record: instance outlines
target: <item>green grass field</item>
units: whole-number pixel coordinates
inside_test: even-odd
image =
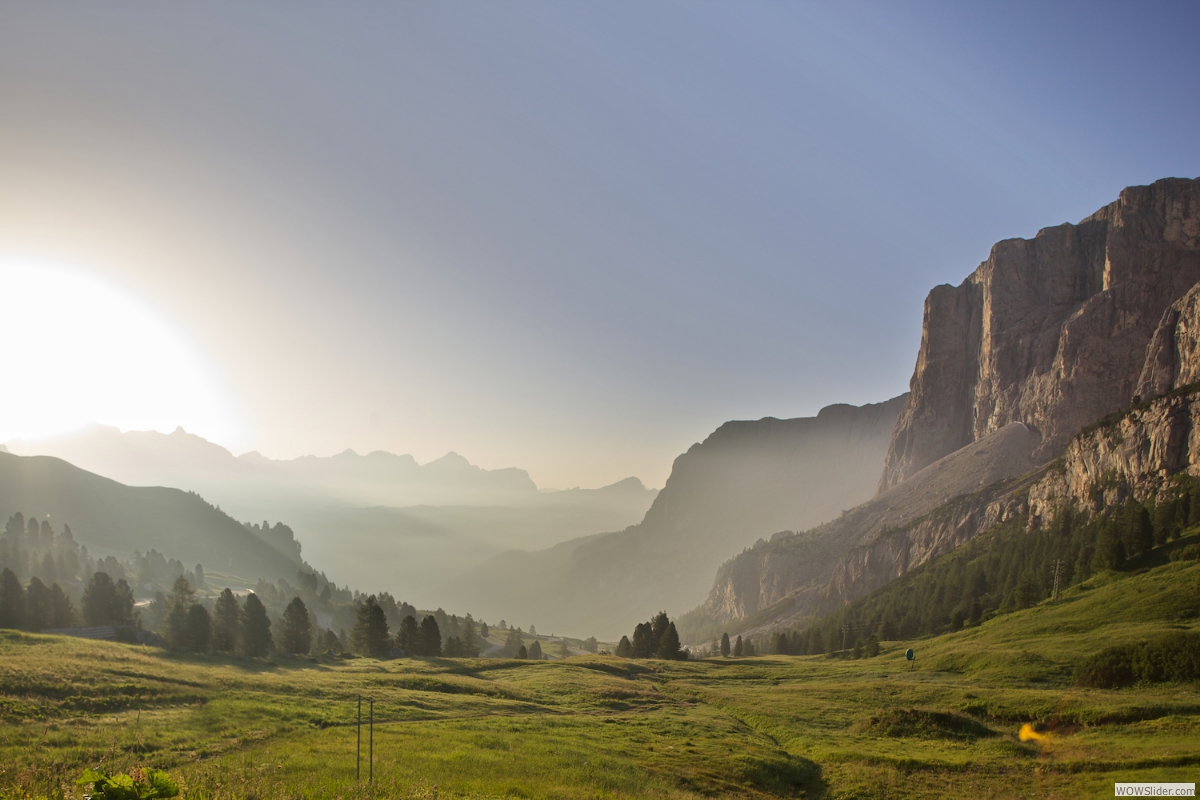
[[[73,781],[87,765],[122,772],[140,763],[165,768],[183,783],[186,798],[533,797],[777,797],[1111,796],[1114,780],[1200,781],[1200,686],[1157,685],[1118,690],[1079,689],[1072,685],[1072,666],[1094,650],[1176,629],[1196,629],[1200,612],[1200,564],[1174,563],[1129,576],[1100,575],[1060,599],[958,633],[914,642],[887,643],[877,658],[854,661],[816,657],[770,657],[692,662],[638,662],[584,655],[560,661],[280,659],[273,663],[174,654],[155,649],[16,633],[0,632],[0,797],[77,797]],[[375,697],[374,786],[365,786],[367,731],[363,728],[363,785],[355,782],[355,708],[358,695]],[[1023,723],[1033,722],[1048,738],[1023,744],[1016,734]],[[903,658],[908,645],[918,652],[913,671]]]

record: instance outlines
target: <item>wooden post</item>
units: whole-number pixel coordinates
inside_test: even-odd
[[[361,777],[361,704],[362,698],[359,694],[357,704],[356,745],[356,781],[360,781]]]
[[[373,783],[373,708],[374,702],[373,698],[369,698],[369,783]]]

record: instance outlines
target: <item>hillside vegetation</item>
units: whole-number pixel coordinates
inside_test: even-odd
[[[73,781],[86,766],[125,772],[140,763],[166,769],[183,784],[185,798],[364,797],[870,797],[1015,796],[1066,797],[1107,794],[1115,780],[1193,780],[1200,762],[1200,688],[1196,684],[1144,683],[1118,690],[1077,686],[1077,668],[1100,650],[1198,630],[1195,612],[1179,606],[1178,593],[1200,587],[1200,563],[1178,560],[1130,574],[1103,572],[1049,600],[954,633],[918,640],[884,642],[878,657],[850,660],[820,656],[639,662],[614,657],[579,656],[555,662],[478,659],[280,659],[276,662],[175,654],[150,648],[5,632],[0,642],[0,796],[71,796]],[[359,695],[374,697],[375,790],[355,784],[355,714]],[[1044,738],[1022,742],[1017,734],[1027,722]],[[903,657],[909,646],[917,650],[913,670]],[[364,780],[368,736],[363,730]]]

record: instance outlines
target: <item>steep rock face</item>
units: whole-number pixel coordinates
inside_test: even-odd
[[[696,605],[704,598],[714,571],[732,553],[778,531],[808,528],[832,518],[873,495],[896,418],[906,399],[902,396],[886,402],[859,407],[841,405],[825,408],[814,418],[728,422],[676,459],[670,477],[641,522],[622,531],[589,537],[535,553],[507,553],[475,570],[446,589],[471,607],[492,608],[509,619],[533,620],[541,628],[587,630],[601,636],[618,636],[662,608],[673,614]],[[513,580],[514,575],[539,575],[538,581]]]
[[[1151,398],[1168,392],[1178,387],[1200,382],[1200,285],[1196,285],[1172,305],[1164,314],[1150,344],[1136,394],[1141,398]]]
[[[1126,188],[1117,201],[1079,223],[1041,230],[1033,240],[1014,239],[996,243],[987,260],[958,287],[937,286],[926,300],[922,340],[908,402],[898,421],[879,490],[892,488],[935,460],[1011,422],[1024,422],[1043,437],[1035,457],[1046,461],[1058,454],[1076,431],[1101,416],[1127,405],[1140,386],[1148,345],[1170,305],[1200,279],[1200,180],[1165,179],[1148,186]]]

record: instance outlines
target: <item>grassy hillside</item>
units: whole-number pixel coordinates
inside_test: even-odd
[[[63,522],[72,528],[76,540],[88,546],[93,555],[128,555],[136,551],[158,550],[191,566],[201,562],[209,571],[239,575],[247,579],[293,577],[301,563],[298,546],[288,533],[272,542],[262,538],[197,495],[175,489],[157,487],[133,488],[78,468],[60,459],[40,456],[22,457],[0,452],[0,515],[6,518],[16,511],[43,519],[48,514],[57,529]]]
[[[1200,592],[1200,564],[1179,562],[1120,577],[1107,572],[1067,591],[1061,600],[992,619],[973,629],[913,642],[886,642],[880,656],[851,662],[818,656],[687,662],[638,662],[582,655],[556,663],[500,660],[281,660],[277,663],[183,656],[152,649],[4,632],[0,639],[0,796],[59,795],[86,765],[125,770],[140,762],[167,768],[186,784],[185,797],[583,797],[818,796],[827,798],[958,795],[1064,797],[1109,794],[1114,780],[1194,781],[1200,766],[1200,686],[1146,685],[1120,690],[1082,689],[1072,683],[1073,666],[1102,647],[1197,627],[1196,607],[1178,600]],[[354,785],[354,710],[358,694],[375,697],[376,794]],[[1032,722],[1047,738],[1021,743],[1017,731]],[[902,655],[910,645],[918,654],[912,671]]]

